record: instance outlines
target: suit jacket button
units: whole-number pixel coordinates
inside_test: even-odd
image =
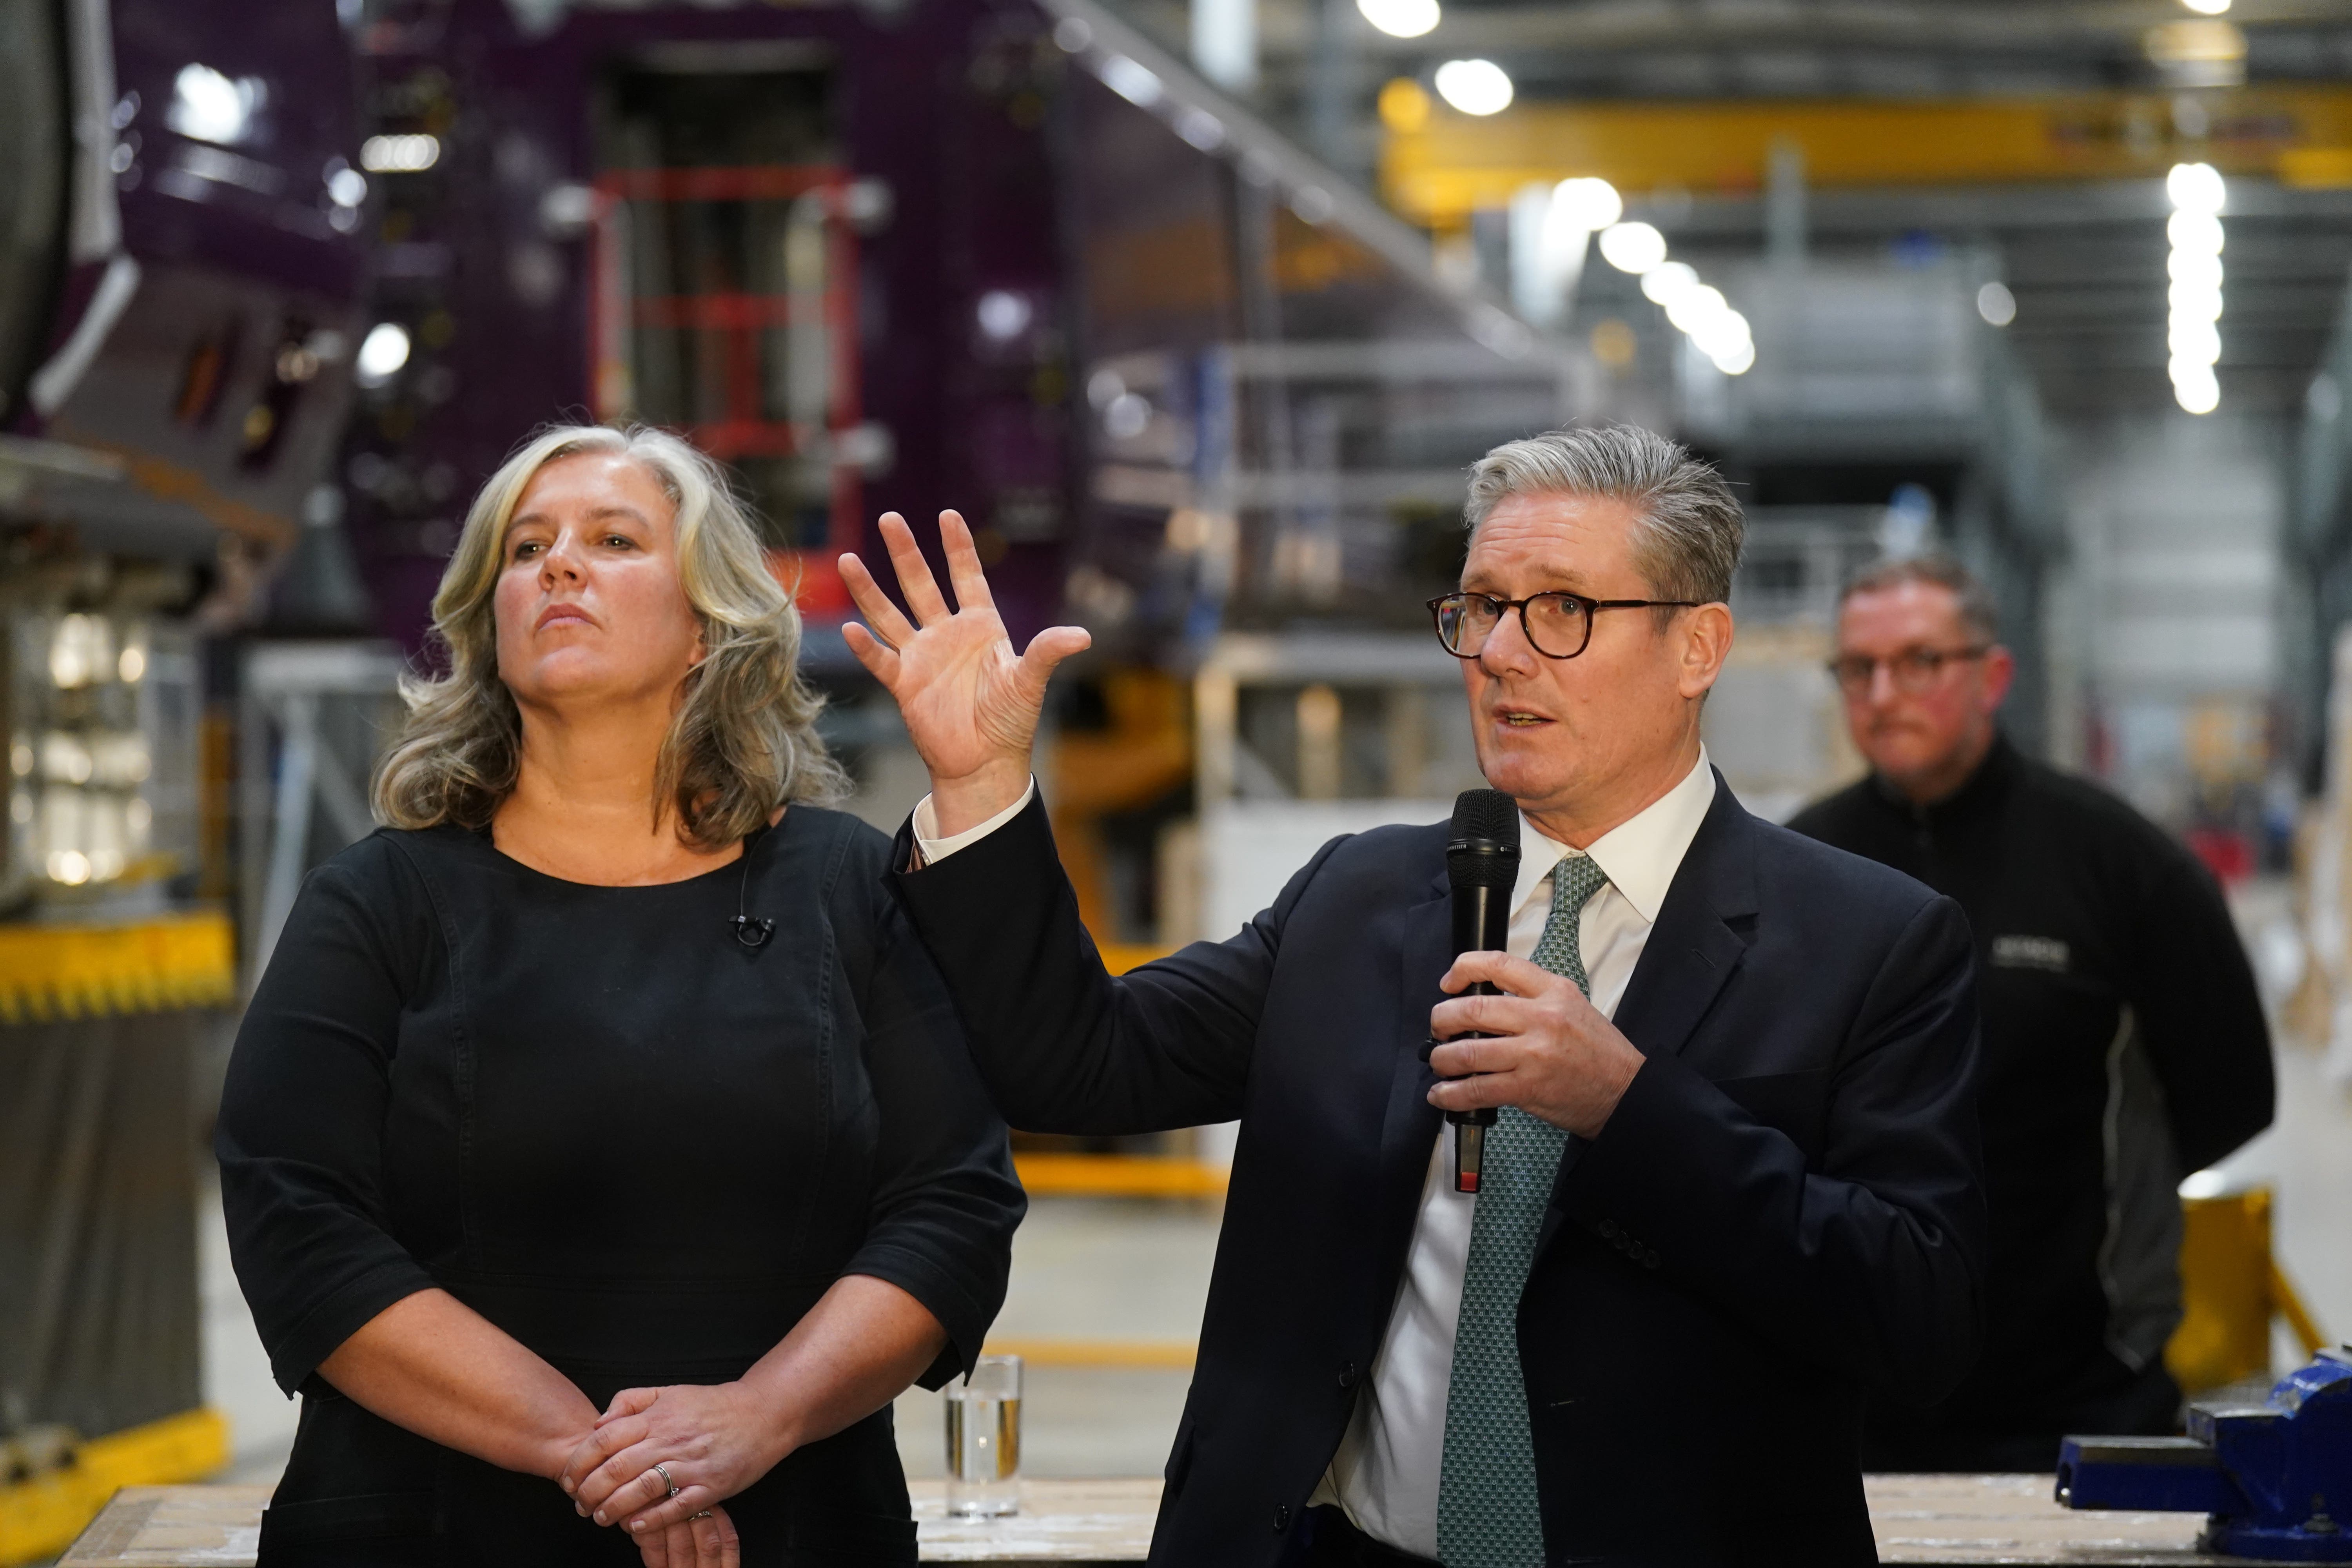
[[[1654,1249],[1645,1253],[1643,1259],[1643,1266],[1648,1268],[1654,1269],[1660,1266],[1660,1257]]]
[[[1599,1234],[1605,1238],[1614,1239],[1618,1235],[1618,1229],[1613,1221],[1603,1219],[1598,1227]]]
[[[1352,1362],[1344,1363],[1339,1373],[1338,1383],[1341,1390],[1352,1389],[1357,1381],[1357,1371]]]
[[[1291,1510],[1288,1504],[1278,1504],[1274,1511],[1274,1531],[1278,1533],[1287,1530],[1291,1517]]]

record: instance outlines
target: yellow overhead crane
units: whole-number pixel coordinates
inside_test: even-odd
[[[1524,186],[1597,174],[1628,194],[1748,195],[1760,189],[1776,148],[1801,149],[1808,184],[1830,188],[2161,177],[2177,162],[2210,162],[2227,174],[2266,175],[2295,187],[2352,185],[2352,89],[2326,86],[2262,86],[2177,92],[2105,92],[1987,100],[1777,100],[1524,103],[1486,119],[1454,112],[1405,78],[1385,87],[1379,100],[1385,131],[1380,170],[1383,195],[1401,216],[1441,233],[1463,228],[1473,211],[1505,207]]]

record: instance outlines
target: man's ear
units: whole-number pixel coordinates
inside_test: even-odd
[[[1696,699],[1709,690],[1716,682],[1731,649],[1735,629],[1733,615],[1727,605],[1716,601],[1684,611],[1680,623],[1680,665],[1677,689],[1685,699]]]
[[[1988,714],[1998,709],[2005,699],[2013,682],[2016,671],[2016,661],[2013,654],[2005,646],[1994,644],[1982,658],[1982,708]]]

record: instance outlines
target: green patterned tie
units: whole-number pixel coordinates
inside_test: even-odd
[[[1438,1522],[1439,1554],[1446,1568],[1540,1568],[1545,1560],[1529,1419],[1516,1336],[1517,1309],[1566,1142],[1565,1131],[1512,1107],[1504,1107],[1486,1139],[1454,1352],[1442,1468]],[[1551,910],[1532,959],[1542,968],[1569,977],[1591,993],[1580,947],[1580,911],[1608,879],[1589,857],[1570,854],[1554,868]]]

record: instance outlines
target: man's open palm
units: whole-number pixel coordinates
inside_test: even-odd
[[[844,636],[852,652],[896,699],[911,739],[932,777],[935,797],[960,782],[983,779],[1013,780],[1013,796],[1026,786],[1030,752],[1050,673],[1061,660],[1090,646],[1087,632],[1069,626],[1046,628],[1017,657],[991,595],[969,529],[958,512],[941,512],[939,525],[958,607],[950,610],[902,516],[885,513],[878,526],[913,621],[899,612],[856,554],[844,553],[839,569],[866,625],[848,624]]]

